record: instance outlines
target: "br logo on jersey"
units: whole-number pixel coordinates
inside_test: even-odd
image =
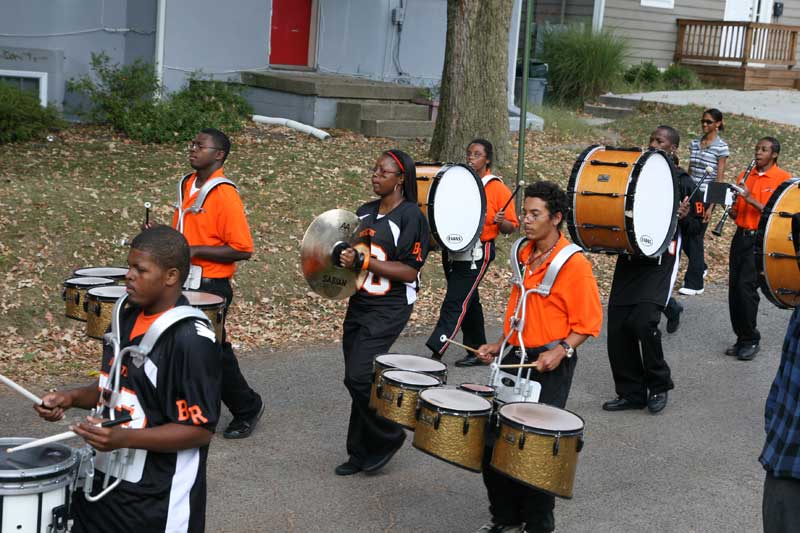
[[[209,338],[212,342],[216,342],[215,332],[209,328],[204,322],[199,321],[195,321],[195,325],[197,334],[204,337]]]

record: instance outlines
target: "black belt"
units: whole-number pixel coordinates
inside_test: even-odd
[[[754,237],[757,233],[758,230],[746,229],[739,227],[737,230],[737,232],[743,235],[750,237]]]
[[[208,278],[204,277],[202,278],[201,279],[201,283],[211,283],[223,280],[226,281],[230,281],[230,278]]]

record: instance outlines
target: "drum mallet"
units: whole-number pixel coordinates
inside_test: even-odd
[[[520,181],[513,192],[510,197],[501,209],[500,211],[505,211],[505,210],[514,198],[522,186],[526,185],[524,181]]]
[[[707,180],[707,179],[714,170],[711,166],[707,166],[704,170],[705,170],[704,174],[700,180],[692,191],[688,196],[690,201],[694,195]]]
[[[23,396],[32,401],[37,405],[41,406],[43,403],[42,399],[37,396],[15,382],[1,374],[0,375],[0,380],[5,384]]]
[[[519,364],[515,364],[497,365],[497,368],[503,369],[504,368],[533,368],[538,370],[538,362],[532,362],[534,363]]]
[[[480,352],[476,349],[468,346],[458,342],[452,339],[450,339],[445,335],[441,335],[440,342],[448,342],[455,345],[465,349],[476,354]]]
[[[149,220],[150,210],[152,206],[153,205],[149,202],[145,202],[144,204],[145,210],[145,226],[149,225]]]
[[[31,448],[37,447],[56,442],[69,439],[78,436],[74,431],[68,431],[40,439],[34,440],[24,444],[15,447],[9,448],[5,451],[9,454]],[[133,420],[129,413],[126,413],[119,418],[112,420],[108,420],[99,424],[95,424],[96,427],[110,427],[129,422]]]

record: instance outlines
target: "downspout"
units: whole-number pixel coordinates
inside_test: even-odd
[[[605,0],[594,0],[593,14],[592,23],[592,29],[595,34],[603,30],[603,22],[605,7]]]
[[[159,88],[157,96],[159,98],[161,97],[164,73],[164,62],[165,48],[164,49],[165,38],[166,0],[157,0],[157,22],[156,31],[155,54],[155,70]]]

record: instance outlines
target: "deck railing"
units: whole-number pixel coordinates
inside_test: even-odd
[[[770,65],[782,65],[792,68],[796,63],[799,26],[793,26],[763,23],[682,19],[677,19],[678,29],[675,57],[676,63],[686,60],[722,61],[739,62],[743,67],[751,63]]]

